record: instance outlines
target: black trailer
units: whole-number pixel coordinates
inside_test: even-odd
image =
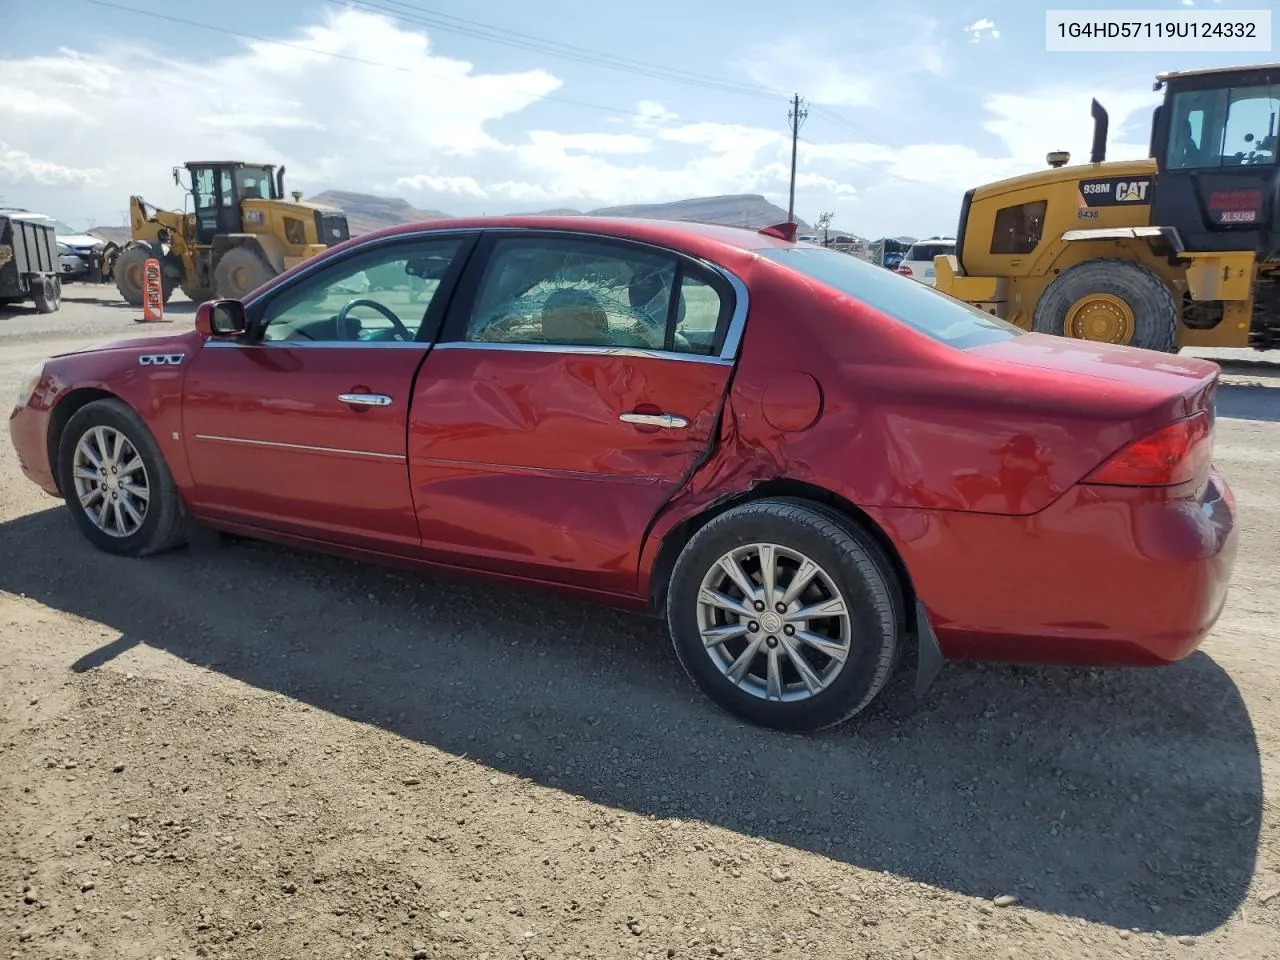
[[[60,308],[61,292],[55,230],[49,225],[15,216],[0,215],[0,306],[32,299],[39,313],[52,313]]]

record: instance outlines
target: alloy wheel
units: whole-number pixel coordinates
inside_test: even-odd
[[[702,580],[698,596],[698,626],[706,653],[721,673],[742,691],[764,700],[791,702],[810,698],[830,688],[850,656],[852,627],[848,604],[832,578],[817,562],[797,551],[771,542],[742,545],[721,556]]]
[[[145,521],[151,494],[146,468],[138,451],[122,432],[111,427],[99,425],[86,431],[76,445],[73,462],[73,476],[77,498],[86,515],[96,528],[112,537],[125,538],[137,533]]]

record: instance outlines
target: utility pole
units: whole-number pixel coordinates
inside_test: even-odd
[[[800,126],[807,115],[807,110],[801,107],[802,100],[797,93],[793,99],[792,108],[788,114],[792,136],[791,170],[788,215],[788,222],[795,222],[794,207],[796,175],[798,134]]]

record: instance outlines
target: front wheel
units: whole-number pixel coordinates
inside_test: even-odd
[[[59,486],[81,532],[99,548],[114,554],[139,557],[179,546],[184,540],[184,514],[178,491],[159,447],[142,419],[128,406],[115,398],[90,402],[72,415],[60,439],[58,459]]]
[[[696,685],[719,706],[749,722],[779,730],[812,731],[839,724],[868,707],[888,681],[904,640],[903,594],[885,555],[870,537],[819,507],[795,500],[765,499],[734,508],[712,520],[694,535],[678,557],[668,592],[666,616],[677,656]]]

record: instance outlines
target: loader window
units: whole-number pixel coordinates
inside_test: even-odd
[[[1212,169],[1230,166],[1276,163],[1277,118],[1280,114],[1280,85],[1260,85],[1227,89],[1182,91],[1173,96],[1173,106],[1166,155],[1166,166],[1170,169]]]
[[[214,170],[207,168],[195,171],[193,181],[195,200],[195,206],[197,210],[210,210],[216,207],[216,194]]]
[[[1046,201],[1035,201],[1001,209],[996,214],[990,254],[1030,254],[1040,242],[1047,205]]]

